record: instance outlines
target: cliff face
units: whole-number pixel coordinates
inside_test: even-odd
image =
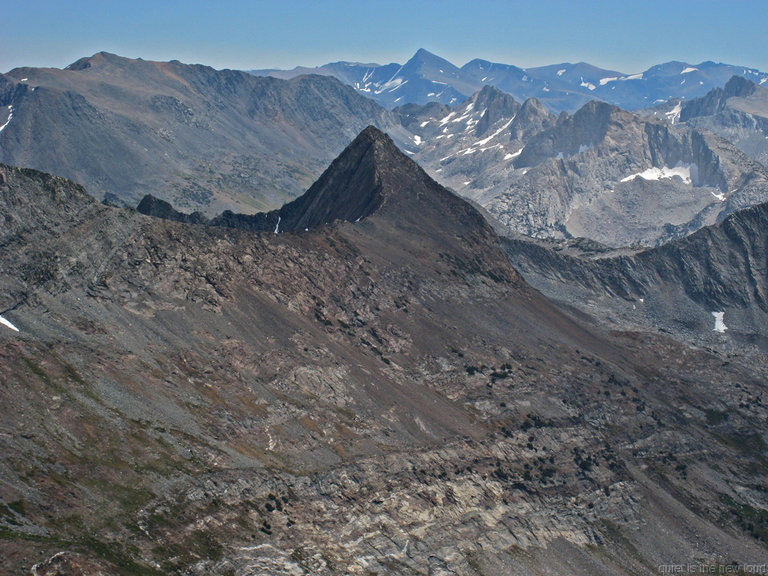
[[[0,245],[2,312],[21,332],[0,329],[0,455],[0,568],[7,572],[111,574],[366,574],[643,573],[673,558],[758,562],[766,553],[764,524],[758,510],[765,507],[764,369],[754,358],[732,359],[649,334],[605,332],[572,319],[528,286],[511,266],[496,237],[475,209],[432,181],[376,131],[367,130],[298,203],[293,230],[257,231],[170,221],[96,204],[77,186],[43,174],[4,167],[3,218],[25,222],[7,230]]]
[[[680,107],[680,121],[697,128],[713,132],[733,143],[746,154],[764,165],[768,164],[768,144],[765,139],[768,134],[768,89],[742,77],[735,76],[722,88],[716,88],[703,97],[684,102]]]
[[[571,117],[563,115],[555,126],[536,135],[521,150],[508,192],[501,194],[484,204],[490,212],[514,230],[530,236],[555,238],[586,237],[611,246],[656,245],[689,234],[703,226],[716,223],[735,210],[764,201],[766,172],[762,166],[748,159],[734,146],[714,136],[660,122],[650,122],[604,103],[592,102]]]

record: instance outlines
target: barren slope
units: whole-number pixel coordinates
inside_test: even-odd
[[[606,334],[582,326],[528,287],[510,266],[494,234],[473,207],[433,182],[380,132],[369,128],[347,149],[306,198],[307,219],[317,207],[334,216],[327,226],[279,233],[173,222],[96,204],[73,184],[35,172],[4,167],[2,216],[11,223],[0,242],[2,312],[21,332],[0,326],[1,387],[0,542],[2,569],[10,573],[59,569],[72,574],[307,574],[645,574],[670,561],[757,562],[765,556],[765,388],[760,367],[640,334]],[[330,201],[333,190],[352,193],[371,210],[347,213]]]

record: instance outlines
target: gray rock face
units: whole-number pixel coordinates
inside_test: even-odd
[[[495,217],[515,232],[542,238],[587,237],[612,246],[660,244],[715,223],[736,210],[767,200],[768,171],[747,157],[734,145],[686,126],[671,126],[665,121],[648,120],[604,103],[592,101],[572,116],[563,113],[556,121],[535,99],[520,105],[493,88],[486,88],[458,107],[405,107],[395,110],[404,117],[403,124],[415,133],[413,146],[405,148],[438,180],[481,204]]]
[[[681,104],[680,121],[700,129],[709,130],[730,141],[751,157],[764,165],[768,165],[768,90],[744,78],[735,76],[723,87],[713,90],[704,97]]]

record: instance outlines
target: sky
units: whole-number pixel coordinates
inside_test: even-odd
[[[105,51],[132,58],[205,64],[216,68],[249,69],[315,66],[341,60],[382,64],[406,61],[421,47],[460,66],[475,58],[525,67],[584,61],[603,68],[632,74],[672,59],[694,64],[707,60],[745,66],[768,72],[768,0],[530,0],[523,2],[512,0],[420,0],[252,0],[186,1],[26,0],[3,3],[0,9],[0,72],[23,66],[62,68],[82,57]]]

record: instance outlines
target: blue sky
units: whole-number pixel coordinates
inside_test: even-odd
[[[312,66],[339,60],[384,63],[406,61],[419,48],[424,48],[460,66],[475,57],[525,67],[564,62],[585,62],[626,73],[640,72],[655,64],[677,59],[694,65],[706,59],[768,70],[768,0],[647,0],[640,2],[629,0],[530,0],[526,2],[491,0],[458,1],[374,0],[353,2],[336,0],[183,1],[23,0],[3,3],[0,39],[0,73],[19,66],[63,67],[81,57],[103,50],[129,57],[207,64],[217,68],[291,68],[298,65]]]

